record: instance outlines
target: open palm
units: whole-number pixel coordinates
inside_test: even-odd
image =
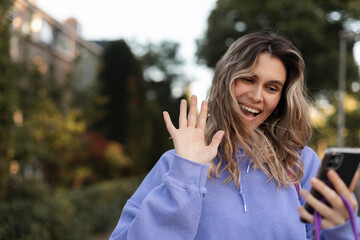
[[[196,122],[197,112],[197,97],[192,95],[190,103],[190,109],[187,117],[187,105],[186,100],[182,100],[180,106],[179,127],[177,130],[173,124],[168,113],[164,111],[164,118],[167,129],[173,140],[176,154],[186,159],[203,164],[208,163],[216,156],[217,150],[218,147],[224,134],[224,131],[218,131],[213,137],[210,145],[206,145],[205,140],[205,132],[207,113],[207,104],[204,100],[201,105],[200,113],[197,121]]]

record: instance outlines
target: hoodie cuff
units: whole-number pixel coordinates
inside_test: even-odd
[[[176,154],[174,154],[174,158],[169,168],[168,177],[176,181],[181,185],[185,185],[195,187],[201,189],[205,187],[208,171],[210,164],[202,164],[183,158]]]
[[[342,225],[337,226],[332,228],[323,229],[321,233],[322,237],[322,239],[331,240],[346,240],[355,239],[354,237],[354,233],[350,222],[349,220]],[[359,219],[355,218],[356,224],[358,228],[357,220]]]

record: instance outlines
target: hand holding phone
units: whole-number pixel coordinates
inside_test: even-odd
[[[325,183],[331,188],[335,190],[329,180],[327,176],[327,172],[332,168],[336,172],[343,181],[347,187],[349,187],[353,178],[355,174],[358,169],[360,161],[360,149],[354,148],[330,148],[326,150],[326,151],[320,167],[318,171],[317,178],[318,178]],[[314,197],[322,201],[324,198],[318,191],[313,188],[309,191]],[[313,214],[314,210],[310,205],[306,203],[305,208],[309,213]],[[301,218],[302,221],[305,222],[307,221]]]

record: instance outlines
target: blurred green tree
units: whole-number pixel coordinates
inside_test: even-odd
[[[16,73],[15,65],[10,60],[10,21],[7,13],[11,6],[12,2],[7,0],[0,0],[0,77],[0,201],[6,194],[6,188],[9,177],[9,169],[11,161],[14,156],[14,129],[13,114],[17,107],[17,102]]]
[[[310,143],[313,146],[323,148],[317,152],[322,152],[328,146],[337,146],[337,140],[336,136],[337,132],[337,113],[336,108],[338,99],[334,96],[327,96],[327,99],[322,98],[314,100],[314,105],[310,108],[311,118],[314,133]],[[349,91],[345,96],[345,109],[346,119],[345,142],[347,147],[360,147],[360,130],[359,126],[360,118],[360,100],[358,92]],[[328,103],[333,101],[334,105]]]
[[[101,133],[108,139],[116,141],[124,145],[126,154],[133,160],[133,173],[148,171],[158,159],[163,152],[171,148],[172,144],[162,119],[162,111],[167,110],[177,120],[179,99],[185,96],[187,82],[180,69],[183,63],[178,54],[179,44],[165,41],[157,45],[151,44],[140,47],[142,52],[135,56],[124,40],[109,42],[104,51],[98,86],[100,87],[100,93],[96,95],[107,101],[103,106],[99,105],[97,109],[102,117],[90,128]]]
[[[15,153],[16,159],[21,165],[20,173],[29,177],[36,177],[40,174],[46,182],[56,185],[60,184],[62,175],[62,170],[65,166],[66,162],[62,161],[65,155],[75,146],[80,145],[78,136],[86,130],[84,118],[80,110],[73,108],[69,105],[63,109],[64,104],[61,97],[63,91],[71,91],[68,88],[62,89],[52,83],[54,81],[49,77],[44,75],[39,72],[36,65],[31,65],[25,62],[18,63],[22,70],[17,80],[19,93],[18,104],[18,108],[14,114],[14,118],[16,127],[15,131],[16,135]]]
[[[23,45],[22,62],[13,62],[10,55],[10,37],[17,34],[11,27],[11,8],[14,2],[6,0],[0,0],[0,50],[0,166],[0,199],[6,197],[7,189],[11,188],[9,180],[12,176],[21,177],[37,177],[41,174],[46,181],[56,184],[59,182],[59,173],[64,164],[61,160],[64,154],[77,140],[78,134],[84,131],[85,127],[81,113],[75,109],[69,108],[65,111],[62,95],[69,88],[62,88],[55,84],[52,74],[44,75],[40,69],[41,57],[28,58],[27,39],[23,39]]]
[[[189,90],[188,88],[190,80],[183,73],[183,61],[179,55],[179,44],[171,41],[163,41],[158,44],[148,44],[143,47],[143,53],[139,59],[142,64],[144,73],[144,78],[146,83],[145,88],[145,94],[147,101],[147,107],[148,111],[147,115],[151,120],[154,133],[151,140],[154,145],[151,149],[151,161],[146,168],[150,168],[166,150],[173,148],[173,143],[169,138],[169,134],[166,129],[163,118],[162,111],[168,111],[172,119],[175,126],[178,124],[179,112],[179,104],[181,99],[187,99],[189,96]]]
[[[141,67],[138,61],[131,51],[127,44],[122,40],[109,42],[104,51],[101,63],[99,81],[100,79],[100,93],[106,97],[107,101],[103,108],[104,116],[96,123],[94,127],[101,132],[108,138],[124,143],[132,135],[130,126],[132,123],[131,118],[136,116],[129,114],[133,109],[142,107],[144,103],[144,85]]]
[[[281,33],[294,42],[303,54],[307,67],[307,84],[309,89],[313,96],[318,93],[323,89],[332,90],[337,89],[338,83],[339,41],[339,31],[349,29],[359,22],[360,16],[360,4],[355,0],[346,0],[324,1],[306,0],[302,1],[290,0],[276,0],[272,1],[258,0],[251,1],[241,0],[218,0],[215,8],[211,13],[208,19],[208,27],[203,39],[197,41],[198,47],[197,53],[199,61],[204,63],[209,67],[214,68],[215,64],[224,53],[231,43],[241,36],[261,29],[270,30]],[[352,48],[348,48],[347,71],[348,86],[358,80],[359,74],[352,53]],[[355,41],[351,40],[350,45]]]
[[[149,149],[152,147],[151,142],[151,135],[153,134],[150,121],[145,114],[145,99],[144,80],[140,63],[124,40],[110,41],[105,48],[102,59],[99,76],[99,81],[100,93],[97,95],[102,97],[107,100],[104,105],[97,105],[101,116],[90,129],[100,132],[108,139],[124,144],[126,151],[137,167],[141,168],[148,158]]]

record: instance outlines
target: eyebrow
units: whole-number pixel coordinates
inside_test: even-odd
[[[272,80],[268,82],[271,84],[273,84],[278,85],[282,87],[283,87],[283,83],[281,81],[277,80]],[[258,79],[258,76],[255,74],[252,75],[248,77],[252,77]]]
[[[282,87],[283,87],[283,85],[281,81],[275,80],[271,80],[270,83],[273,84],[278,85]]]

